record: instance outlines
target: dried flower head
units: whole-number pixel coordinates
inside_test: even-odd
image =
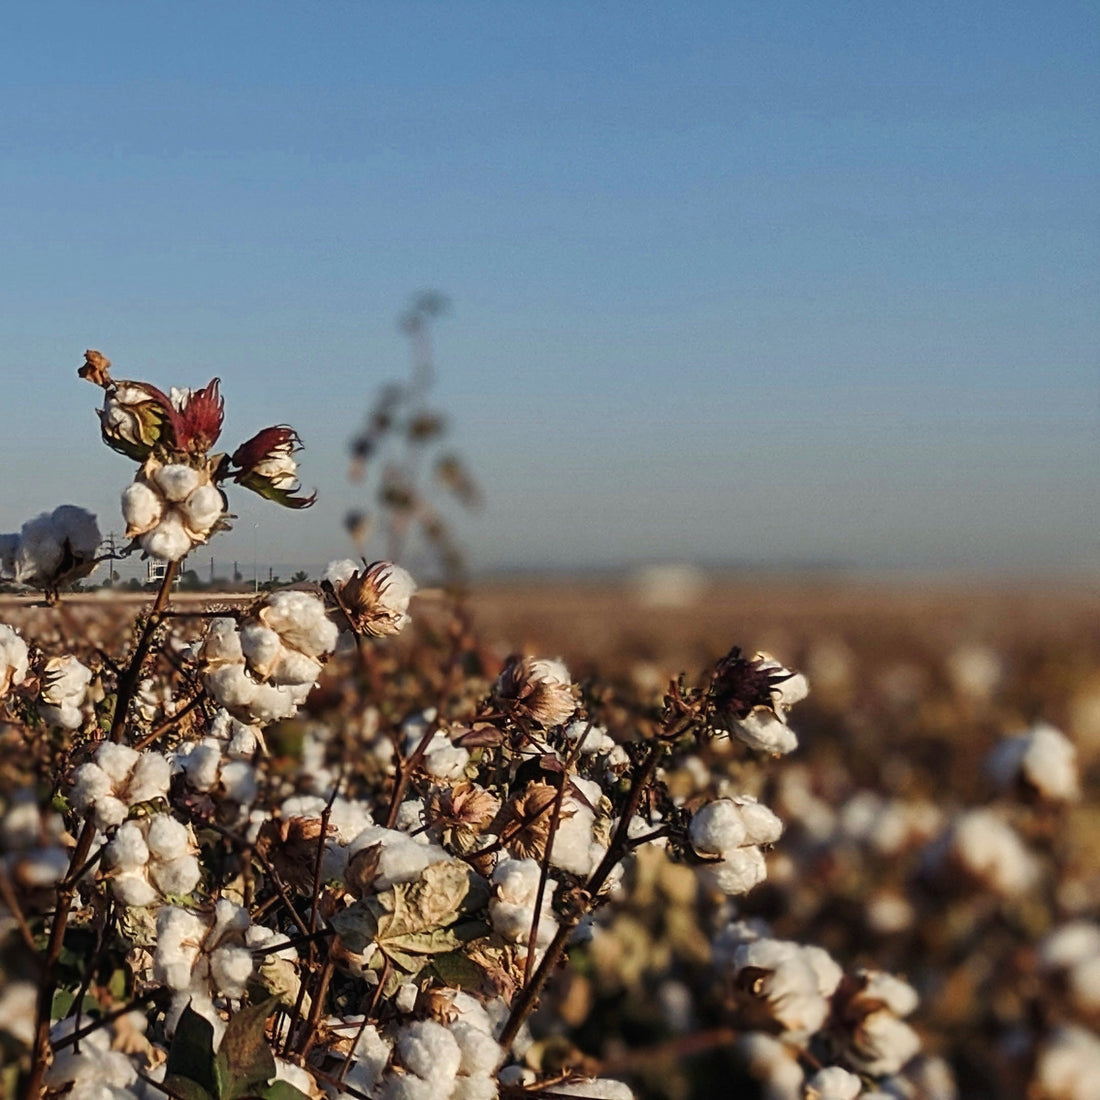
[[[502,704],[513,713],[530,718],[546,729],[560,725],[571,717],[576,708],[575,693],[568,670],[561,661],[527,657],[510,659],[500,674],[496,686],[496,694]]]
[[[286,819],[265,821],[261,827],[256,842],[257,851],[266,858],[285,883],[301,893],[309,893],[313,890],[314,873],[319,845],[322,841],[322,821],[319,817],[296,816]],[[336,827],[330,824],[325,836],[335,835]]]
[[[354,633],[378,637],[398,634],[411,620],[407,610],[410,600],[416,589],[415,581],[405,569],[391,562],[379,561],[366,565],[361,570],[350,560],[331,562],[323,577],[330,585]]]
[[[553,804],[558,794],[557,787],[543,781],[536,781],[528,784],[525,790],[507,800],[492,830],[498,832],[505,841],[510,852],[518,859],[541,859],[545,852],[550,830]],[[569,816],[570,811],[563,809],[561,817]]]

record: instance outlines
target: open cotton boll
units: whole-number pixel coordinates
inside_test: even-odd
[[[167,796],[171,778],[171,766],[166,757],[159,753],[149,751],[140,753],[131,773],[126,794],[131,805],[141,802]]]
[[[460,1018],[450,1025],[450,1029],[459,1047],[461,1056],[459,1068],[459,1073],[471,1076],[487,1076],[493,1073],[503,1061],[505,1053],[490,1033],[488,1026],[481,1028]]]
[[[202,658],[209,664],[215,665],[224,663],[233,664],[241,664],[244,660],[241,637],[234,619],[221,617],[211,620],[201,647]]]
[[[207,932],[207,925],[196,913],[176,906],[165,906],[157,913],[157,936],[154,957],[154,976],[156,981],[176,990],[188,990],[191,986],[192,970],[198,958],[201,945]]]
[[[141,872],[134,871],[124,873],[112,879],[110,884],[112,895],[125,906],[131,907],[144,908],[159,900],[159,895],[142,870]]]
[[[188,895],[198,885],[201,878],[201,869],[197,858],[190,853],[166,862],[150,864],[150,874],[157,888],[166,896],[181,897]]]
[[[127,533],[132,537],[148,532],[160,522],[164,513],[164,500],[149,485],[141,481],[134,481],[123,492],[121,498],[122,515],[127,525]]]
[[[271,682],[277,685],[293,685],[306,684],[313,685],[321,675],[322,665],[315,659],[295,650],[281,649],[281,656],[270,673]]]
[[[322,575],[322,580],[326,581],[336,587],[346,582],[361,568],[360,564],[351,559],[341,559],[329,562]]]
[[[461,1062],[461,1052],[458,1042],[449,1029],[432,1020],[416,1021],[405,1027],[398,1037],[396,1048],[402,1064],[409,1070],[426,1081],[433,1081],[445,1085],[453,1081],[458,1072]]]
[[[221,783],[228,798],[244,806],[250,805],[257,795],[258,785],[255,768],[248,761],[230,761],[222,766],[220,776]]]
[[[191,846],[191,839],[187,826],[168,814],[157,814],[150,821],[146,840],[150,851],[160,860],[170,861],[187,854]]]
[[[273,630],[255,622],[244,624],[240,630],[240,639],[241,649],[251,671],[262,679],[268,676],[284,652],[280,636]]]
[[[705,886],[730,896],[737,896],[747,893],[767,878],[765,858],[759,848],[751,846],[728,850],[722,859],[700,865],[697,869],[698,876]]]
[[[746,840],[749,844],[758,845],[772,844],[778,841],[783,832],[784,826],[782,821],[768,808],[750,796],[736,796],[733,800],[740,812],[746,833]]]
[[[565,1096],[589,1098],[589,1100],[634,1100],[634,1093],[625,1083],[613,1079],[603,1078],[590,1078],[582,1081],[556,1085],[553,1090],[556,1094]]]
[[[97,750],[95,756],[95,762],[110,778],[116,785],[121,786],[126,782],[139,759],[139,753],[128,746],[116,742],[105,741]]]
[[[820,1070],[805,1083],[806,1096],[807,1100],[855,1100],[862,1092],[862,1083],[858,1076],[838,1066],[829,1066]]]
[[[228,945],[216,948],[210,955],[210,976],[214,987],[220,995],[232,998],[240,998],[244,993],[253,971],[253,961],[251,953],[247,948]]]
[[[257,695],[260,685],[248,676],[243,664],[225,664],[210,670],[206,673],[205,680],[207,688],[220,705],[229,708],[248,708]]]
[[[184,502],[199,486],[201,478],[200,473],[192,467],[180,464],[167,464],[156,469],[153,473],[153,480],[167,500],[176,503]]]
[[[295,686],[279,686],[268,684],[259,684],[249,704],[249,715],[261,725],[291,717],[297,712],[298,707],[308,693],[310,685],[304,685],[305,690],[298,695]]]
[[[218,520],[224,512],[224,501],[221,493],[213,484],[204,484],[195,489],[179,507],[179,511],[185,526],[197,534],[205,534]]]
[[[0,624],[0,698],[14,685],[21,684],[25,678],[28,670],[29,654],[27,645],[15,630],[6,624]]]
[[[701,854],[718,855],[739,847],[746,842],[746,831],[744,819],[737,806],[729,799],[719,799],[700,808],[693,817],[689,830],[689,836],[693,847]]]
[[[186,555],[192,547],[192,539],[185,529],[179,517],[170,512],[154,529],[140,536],[139,542],[143,550],[149,555],[165,561],[177,561]]]
[[[732,732],[737,739],[756,751],[777,755],[786,755],[798,747],[797,736],[786,723],[768,711],[761,709],[751,713],[734,724]]]
[[[123,871],[131,871],[145,866],[149,862],[150,854],[140,823],[136,821],[126,821],[120,826],[112,839],[106,846],[105,857],[109,864]]]
[[[280,636],[285,644],[315,658],[334,649],[339,632],[335,624],[328,619],[323,602],[305,591],[285,590],[271,594],[267,603],[259,612],[260,619]]]
[[[184,773],[190,786],[199,791],[210,791],[217,782],[222,758],[222,744],[211,737],[198,744],[188,743],[175,755],[175,764]]]

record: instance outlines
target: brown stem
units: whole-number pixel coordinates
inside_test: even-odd
[[[600,891],[614,868],[622,857],[630,823],[640,804],[642,796],[652,780],[665,747],[660,741],[653,741],[642,769],[635,778],[615,833],[603,859],[586,884],[584,892],[586,900],[571,917],[562,920],[555,935],[530,981],[526,983],[514,1002],[507,1022],[499,1040],[501,1046],[506,1050],[510,1048],[521,1026],[533,1009],[546,982],[560,960],[570,936],[582,918],[594,908]]]
[[[530,983],[536,952],[537,938],[542,906],[545,895],[545,889],[548,878],[553,845],[560,820],[566,785],[564,771],[556,776],[557,790],[553,803],[546,844],[542,859],[528,944],[528,951],[525,962],[524,973],[524,986]]]
[[[197,708],[204,698],[204,692],[200,690],[197,694],[190,699],[181,709],[155,727],[148,735],[137,742],[134,747],[137,751],[141,751],[157,740],[165,733],[172,729],[187,715]]]

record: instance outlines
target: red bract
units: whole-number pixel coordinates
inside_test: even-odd
[[[176,448],[186,453],[197,454],[205,453],[213,446],[220,434],[224,415],[224,400],[219,391],[220,379],[214,378],[206,387],[192,392],[184,401],[181,410],[171,409],[170,416]]]
[[[300,440],[294,429],[287,425],[277,425],[262,430],[237,448],[232,457],[232,463],[247,472],[262,462],[278,455],[288,455],[300,447]]]

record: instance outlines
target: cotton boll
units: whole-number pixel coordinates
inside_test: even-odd
[[[290,687],[262,684],[257,686],[249,704],[249,715],[258,723],[264,725],[294,715],[307,694],[311,685],[306,685],[305,693],[299,697]]]
[[[461,1052],[458,1042],[447,1028],[431,1020],[416,1021],[404,1028],[397,1041],[397,1053],[403,1065],[422,1079],[436,1082],[443,1086],[453,1082],[461,1063]]]
[[[634,1092],[624,1083],[616,1080],[603,1078],[591,1078],[578,1082],[574,1082],[554,1086],[554,1092],[562,1096],[590,1098],[588,1100],[634,1100]]]
[[[210,623],[201,648],[202,659],[209,664],[239,664],[244,662],[244,654],[242,648],[240,635],[235,620],[228,618],[216,618]]]
[[[95,755],[95,762],[110,778],[117,788],[124,785],[139,759],[139,753],[130,747],[116,743],[107,741],[100,745]]]
[[[114,837],[106,846],[105,857],[109,864],[123,871],[130,871],[144,867],[149,860],[150,850],[146,843],[140,823],[136,821],[128,821],[120,825]]]
[[[153,480],[166,499],[174,503],[185,501],[199,486],[201,478],[199,472],[190,466],[178,464],[167,464],[156,469],[153,474]]]
[[[224,513],[224,501],[221,493],[213,484],[204,484],[195,489],[179,507],[179,511],[185,526],[197,534],[205,535]]]
[[[171,778],[171,766],[164,755],[154,752],[142,752],[135,764],[128,785],[127,793],[131,805],[141,802],[167,796]]]
[[[235,709],[248,707],[255,698],[259,690],[259,685],[246,674],[243,664],[225,664],[208,671],[205,676],[206,688],[222,706]]]
[[[347,581],[360,569],[360,565],[351,559],[333,560],[327,565],[322,575],[322,580],[326,581],[334,586],[338,587]]]
[[[920,1051],[920,1038],[911,1027],[887,1009],[871,1013],[863,1019],[846,1051],[848,1061],[859,1070],[872,1076],[881,1076],[897,1072]]]
[[[712,889],[731,896],[744,894],[766,879],[766,864],[762,852],[757,847],[746,847],[729,850],[721,860],[705,863],[697,868],[700,880]]]
[[[56,530],[50,513],[44,513],[23,524],[19,545],[16,552],[14,573],[17,581],[28,582],[54,575],[61,563],[64,552],[59,534]]]
[[[200,744],[185,746],[191,751],[181,752],[176,758],[176,763],[186,776],[189,785],[198,791],[210,791],[218,781],[218,773],[222,758],[222,745],[214,739],[208,739]]]
[[[77,810],[83,812],[90,808],[100,799],[110,794],[113,789],[112,779],[95,763],[88,763],[79,766],[73,771],[70,801]]]
[[[259,613],[262,621],[279,634],[285,644],[315,658],[334,649],[339,632],[335,624],[328,619],[322,601],[308,593],[290,590],[273,593],[269,598],[266,606]]]
[[[440,1092],[437,1082],[426,1081],[412,1074],[398,1075],[394,1074],[387,1079],[380,1096],[381,1100],[439,1100]],[[449,1089],[444,1095],[449,1096]]]
[[[215,949],[210,956],[210,975],[215,988],[221,995],[232,998],[242,997],[253,970],[253,962],[251,952],[244,947],[222,946]]]
[[[593,837],[592,832],[595,816],[592,811],[573,800],[567,816],[566,798],[554,838],[550,862],[552,866],[580,875],[587,875],[593,870],[591,853]]]
[[[798,745],[797,737],[787,724],[773,714],[761,708],[735,723],[731,731],[736,738],[756,751],[769,753],[775,755],[784,755],[793,751]]]
[[[838,1066],[830,1066],[820,1070],[805,1083],[807,1100],[855,1100],[862,1092],[862,1084],[859,1077]]]
[[[149,849],[159,860],[170,861],[187,854],[191,844],[190,836],[187,828],[184,824],[168,814],[157,814],[150,820],[147,839]]]
[[[175,990],[188,990],[191,985],[191,973],[208,927],[196,913],[174,906],[165,906],[157,913],[157,939],[154,957],[154,974],[155,980]]]
[[[220,778],[222,785],[228,798],[244,806],[250,805],[255,798],[258,788],[255,768],[248,761],[231,761],[222,766]]]
[[[149,906],[160,900],[160,896],[149,881],[143,868],[141,872],[131,872],[122,874],[112,879],[110,883],[112,892],[116,899],[126,906],[133,907],[144,907]]]
[[[198,884],[201,878],[200,864],[194,855],[188,854],[169,861],[150,864],[150,874],[157,888],[166,896],[181,897],[188,895]]]
[[[177,561],[184,557],[192,548],[192,540],[178,517],[170,512],[154,529],[140,536],[139,542],[143,550],[149,555],[165,561]]]
[[[460,1076],[456,1078],[452,1090],[449,1095],[449,1100],[495,1100],[499,1095],[499,1085],[495,1078],[488,1076],[476,1075],[474,1076]]]
[[[504,1052],[489,1032],[488,1026],[483,1029],[461,1019],[451,1025],[450,1030],[458,1044],[461,1055],[459,1073],[471,1076],[487,1076],[493,1073],[504,1059]]]
[[[164,502],[161,496],[142,481],[134,481],[123,491],[121,501],[123,518],[126,522],[128,537],[134,537],[144,534],[156,527],[163,517],[164,511]]]
[[[693,817],[689,831],[692,845],[699,854],[721,855],[742,845],[746,839],[746,830],[742,815],[731,799],[721,799],[703,806]]]
[[[259,623],[245,623],[240,630],[241,648],[250,669],[260,679],[267,678],[284,652],[279,634]]]
[[[8,625],[0,623],[0,699],[4,696],[13,684],[17,685],[23,682],[27,674],[29,653],[25,641]]]
[[[733,800],[738,807],[745,827],[747,844],[764,845],[776,843],[782,834],[784,828],[783,823],[770,809],[748,796],[738,796]]]
[[[283,649],[279,660],[270,674],[271,681],[276,684],[314,684],[320,676],[322,667],[319,661],[295,650]]]

